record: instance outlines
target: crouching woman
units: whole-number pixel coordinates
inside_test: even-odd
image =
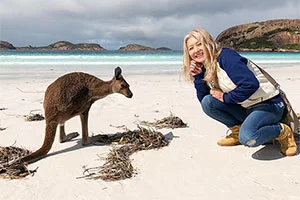
[[[221,146],[232,146],[242,144],[249,147],[255,147],[275,139],[279,141],[281,145],[281,154],[288,156],[292,156],[297,154],[297,147],[293,133],[288,125],[280,123],[284,112],[285,105],[277,90],[251,61],[240,55],[235,51],[228,48],[220,48],[209,33],[205,30],[200,28],[192,31],[185,36],[183,46],[184,50],[182,71],[186,80],[193,81],[197,93],[197,97],[201,104],[204,112],[210,117],[223,124],[228,127],[231,133],[216,143]]]

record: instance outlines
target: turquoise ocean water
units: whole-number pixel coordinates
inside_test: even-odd
[[[14,79],[29,78],[33,79],[38,78],[55,78],[66,73],[76,71],[81,71],[94,74],[100,77],[109,77],[113,75],[113,71],[116,66],[120,66],[123,70],[124,74],[129,75],[142,75],[146,74],[157,75],[178,74],[182,64],[182,51],[131,51],[129,52],[117,51],[36,51],[2,50],[0,53],[0,79]],[[241,55],[250,59],[264,68],[275,67],[300,67],[300,53],[264,52],[242,52]]]

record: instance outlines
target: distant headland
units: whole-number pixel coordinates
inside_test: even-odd
[[[262,22],[257,22],[235,26],[225,30],[218,36],[216,40],[224,47],[229,47],[238,51],[270,51],[283,52],[287,51],[292,52],[300,52],[300,19],[288,20],[290,19],[283,19],[281,20],[270,20]]]
[[[272,51],[281,52],[300,52],[300,19],[281,19],[277,20],[270,20],[262,22],[257,22],[230,27],[222,32],[217,36],[216,41],[220,43],[222,47],[228,47],[240,51],[263,51],[268,52]],[[0,41],[0,50],[6,50],[10,49],[21,50],[107,50],[98,44],[92,43],[85,43],[73,44],[67,41],[59,41],[47,46],[39,47],[34,47],[30,45],[23,47],[16,47],[12,44],[6,41]],[[159,50],[166,51],[173,50],[167,47],[154,48],[137,44],[129,44],[126,46],[121,47],[117,50],[124,51],[136,51]]]
[[[17,50],[107,50],[98,44],[92,43],[84,43],[74,44],[70,42],[66,41],[59,41],[49,45],[48,46],[36,47],[29,45],[25,47],[16,47],[12,44],[8,42],[4,41],[0,41],[0,50],[2,49],[10,50],[8,49]],[[119,48],[120,51],[131,51],[152,50],[157,50],[164,51],[173,50],[171,49],[166,47],[154,48],[137,44],[129,44],[129,45],[122,47]]]

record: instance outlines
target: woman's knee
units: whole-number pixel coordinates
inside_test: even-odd
[[[252,132],[240,130],[239,135],[239,140],[242,145],[249,147],[256,147],[260,145],[258,144],[257,143],[256,138],[255,138],[253,133]]]
[[[201,102],[202,108],[205,113],[207,113],[211,112],[212,109],[214,109],[214,103],[213,103],[215,100],[215,98],[210,95],[206,95],[202,100]]]

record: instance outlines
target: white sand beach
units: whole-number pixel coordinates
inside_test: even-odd
[[[169,146],[156,150],[140,151],[131,156],[133,167],[139,172],[133,177],[122,181],[108,182],[101,180],[91,180],[80,178],[83,174],[83,166],[92,167],[101,166],[104,161],[99,160],[99,156],[105,157],[112,147],[111,145],[98,145],[83,147],[81,143],[81,129],[79,117],[75,117],[66,123],[66,132],[79,131],[80,137],[65,143],[60,143],[57,134],[54,144],[47,157],[30,165],[29,169],[38,169],[34,176],[28,176],[22,179],[12,180],[0,179],[0,199],[7,200],[54,200],[58,199],[71,200],[165,200],[197,200],[201,199],[260,200],[300,200],[300,156],[284,157],[280,154],[279,145],[265,145],[255,148],[248,148],[243,146],[227,147],[221,147],[216,144],[217,140],[225,136],[227,128],[206,116],[202,111],[200,104],[197,100],[193,84],[187,83],[177,75],[156,76],[138,75],[127,76],[124,70],[124,75],[133,93],[133,98],[129,99],[119,94],[111,95],[94,103],[90,111],[89,122],[89,134],[113,134],[124,130],[115,127],[123,125],[132,130],[136,129],[139,120],[153,121],[168,116],[172,113],[182,119],[190,127],[175,129],[162,129],[158,131],[173,136]],[[25,121],[23,116],[28,114],[32,111],[43,114],[43,104],[44,93],[47,87],[54,79],[42,80],[21,79],[13,80],[0,80],[1,97],[0,102],[0,108],[7,108],[0,111],[0,127],[6,129],[0,132],[0,147],[13,145],[26,148],[33,151],[41,147],[44,137],[45,121],[29,122]],[[286,67],[282,68],[267,69],[280,84],[290,100],[296,112],[300,112],[300,67]],[[98,76],[106,81],[111,78]]]

